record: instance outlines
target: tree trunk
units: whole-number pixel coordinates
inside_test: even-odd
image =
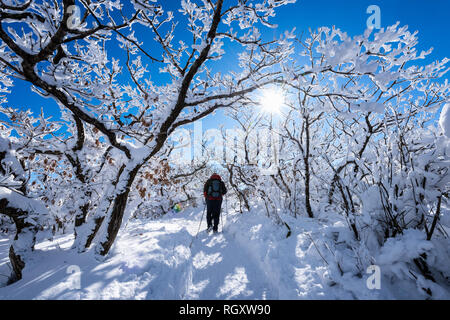
[[[81,226],[85,223],[88,212],[89,206],[89,202],[87,202],[79,208],[80,212],[76,215],[75,220],[74,227],[75,225],[75,237],[77,237],[77,228]]]
[[[95,226],[92,232],[87,238],[85,243],[84,246],[85,249],[89,248],[91,246],[93,239],[94,241],[95,236],[100,228],[103,222],[105,217],[102,217],[95,219],[94,224],[95,222]]]
[[[35,237],[38,230],[34,225],[26,221],[28,217],[28,213],[18,208],[11,206],[8,200],[3,198],[4,199],[0,199],[0,212],[12,218],[16,227],[16,234],[13,242],[9,250],[9,256],[11,265],[13,270],[13,274],[9,280],[8,285],[22,279],[22,271],[25,266],[25,255],[34,250],[35,241]]]
[[[305,124],[306,142],[305,153],[304,157],[305,175],[305,205],[307,213],[310,218],[314,217],[311,206],[310,199],[310,165],[309,161],[310,155],[310,138],[309,125],[310,127],[309,118],[305,116]]]
[[[113,244],[119,231],[125,211],[129,195],[130,189],[139,170],[142,165],[138,165],[130,171],[126,180],[126,186],[124,191],[120,193],[114,198],[112,210],[110,214],[107,229],[107,233],[105,238],[100,244],[99,250],[99,254],[103,256],[107,255]]]

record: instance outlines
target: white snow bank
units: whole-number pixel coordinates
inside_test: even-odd
[[[26,197],[10,189],[4,187],[0,187],[0,199],[6,199],[11,207],[17,208],[23,211],[28,212],[32,214],[39,214],[43,215],[48,214],[48,210],[43,204],[36,200],[31,198]],[[31,220],[27,222],[33,223],[33,221]]]

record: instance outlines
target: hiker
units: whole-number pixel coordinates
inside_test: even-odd
[[[222,200],[222,196],[226,194],[227,190],[224,183],[221,178],[217,173],[214,173],[207,181],[204,186],[204,196],[206,201],[207,209],[207,229],[208,233],[212,229],[214,233],[217,233],[218,229]]]

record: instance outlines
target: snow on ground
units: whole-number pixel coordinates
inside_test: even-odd
[[[207,235],[204,231],[190,244],[197,231],[202,210],[189,209],[178,213],[171,213],[158,220],[131,220],[120,232],[113,251],[105,261],[98,262],[91,251],[79,255],[72,248],[73,236],[62,236],[53,241],[40,241],[24,272],[24,278],[15,284],[0,288],[0,299],[368,299],[423,298],[412,284],[396,284],[382,283],[382,290],[369,290],[366,285],[368,274],[358,274],[354,250],[348,244],[352,234],[338,216],[335,220],[283,217],[291,228],[291,235],[286,239],[287,227],[274,225],[258,210],[245,214],[233,213],[224,216],[224,232],[216,235]],[[10,239],[2,238],[0,242],[0,274],[8,274],[7,255]],[[200,230],[206,229],[204,219]]]

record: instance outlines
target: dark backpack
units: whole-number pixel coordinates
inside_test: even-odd
[[[220,198],[222,194],[221,189],[221,181],[215,179],[214,181],[213,179],[209,185],[207,194],[212,197],[215,198]]]

